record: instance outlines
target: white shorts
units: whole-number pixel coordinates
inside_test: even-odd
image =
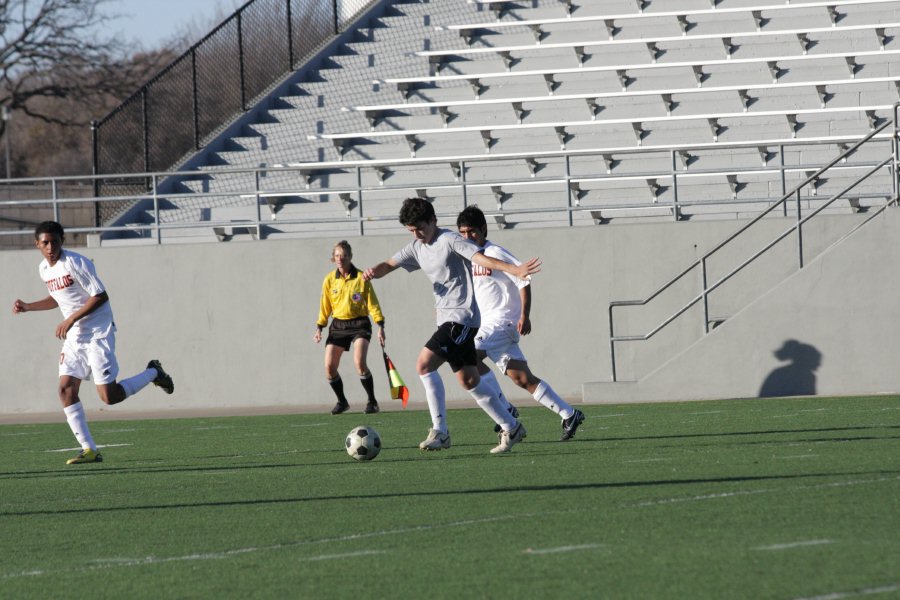
[[[527,361],[518,344],[520,337],[516,324],[508,322],[495,323],[479,329],[475,339],[476,350],[484,351],[487,355],[497,366],[501,372],[505,373],[510,360]]]
[[[112,384],[118,376],[119,368],[115,354],[115,333],[110,333],[107,337],[83,342],[74,341],[67,338],[64,343],[60,357],[59,370],[60,377],[69,376],[84,380],[89,379],[93,374],[93,380],[96,385]]]

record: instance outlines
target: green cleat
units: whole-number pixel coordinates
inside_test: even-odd
[[[157,371],[157,377],[153,380],[153,384],[161,388],[168,394],[172,394],[174,390],[174,383],[172,377],[167,374],[163,369],[159,360],[154,359],[148,363],[147,368],[154,369]]]
[[[88,463],[101,462],[103,461],[102,455],[98,451],[87,448],[81,451],[77,456],[67,460],[67,465]]]

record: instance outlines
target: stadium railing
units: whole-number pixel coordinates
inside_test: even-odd
[[[775,247],[779,242],[794,234],[797,239],[797,270],[802,269],[810,258],[804,253],[803,227],[864,181],[886,167],[891,173],[891,188],[885,202],[860,223],[856,223],[848,232],[819,252],[820,254],[859,230],[889,207],[897,204],[900,199],[900,180],[897,169],[900,163],[900,107],[899,102],[892,107],[891,118],[830,161],[809,175],[768,207],[645,298],[638,300],[613,301],[608,305],[611,381],[617,381],[616,344],[624,342],[642,342],[651,339],[698,304],[702,306],[702,332],[705,336],[722,321],[721,316],[711,320],[709,306],[709,295],[728,282],[737,274]],[[808,186],[815,185],[816,181],[885,132],[890,132],[890,150],[885,158],[877,162],[862,175],[831,196],[814,209],[804,214],[800,206],[802,190]],[[780,208],[787,215],[789,203],[797,202],[796,220],[786,230],[741,261],[714,281],[709,281],[708,263],[710,258],[752,229],[764,218]],[[630,307],[645,308],[662,294],[689,276],[695,276],[699,273],[701,285],[699,293],[644,334],[616,334],[616,309]]]
[[[373,226],[380,222],[395,221],[399,200],[384,201],[384,197],[399,198],[408,191],[424,196],[453,192],[454,197],[437,202],[440,218],[452,218],[481,192],[494,199],[496,209],[486,209],[500,227],[528,219],[570,226],[607,223],[610,218],[639,218],[661,214],[680,220],[692,209],[703,219],[703,212],[719,211],[750,213],[749,205],[768,206],[773,199],[761,193],[747,198],[741,187],[754,178],[766,176],[784,189],[787,182],[817,169],[816,164],[789,163],[785,155],[820,148],[829,155],[856,142],[860,136],[831,136],[807,140],[784,138],[757,139],[739,144],[698,144],[523,153],[492,156],[473,155],[423,160],[366,161],[295,164],[252,169],[219,169],[218,174],[247,176],[253,183],[229,192],[162,194],[158,192],[162,180],[197,177],[197,172],[155,172],[101,176],[19,179],[9,183],[34,186],[47,192],[45,196],[36,193],[26,200],[0,200],[0,210],[36,211],[32,219],[20,217],[14,228],[0,229],[0,237],[16,237],[27,240],[36,222],[50,218],[58,220],[68,207],[119,201],[145,201],[149,222],[135,222],[113,227],[66,227],[70,233],[87,235],[91,245],[111,243],[174,243],[179,233],[199,239],[226,241],[247,234],[258,240],[297,235],[314,235],[325,226],[339,227],[350,234],[365,235],[385,232]],[[532,164],[556,161],[562,173],[544,177],[536,174],[531,181],[492,177],[469,181],[469,173],[481,165],[516,160]],[[123,179],[148,179],[153,183],[148,193],[103,197],[69,196],[65,190],[107,178]],[[364,172],[407,167],[419,170],[432,165],[446,170],[448,179],[394,186],[383,183],[363,184]],[[181,220],[166,217],[167,208],[179,200],[219,198],[225,196],[235,199],[231,212],[194,210],[192,217]],[[698,170],[691,156],[702,153],[719,154],[726,150],[756,156],[757,165]],[[589,186],[626,185],[644,186],[643,201],[613,202],[583,197]],[[351,171],[359,184],[338,189],[312,187],[318,174],[331,170]],[[885,197],[891,184],[883,181],[879,186],[842,197],[851,208]],[[720,180],[726,187],[721,195],[689,194],[691,179]],[[279,213],[297,197],[325,209],[314,216]],[[833,178],[837,183],[846,180],[845,172],[873,167],[877,163],[868,158],[855,163],[843,162],[834,167]],[[632,156],[638,165],[663,164],[668,165],[624,172],[614,164]],[[542,183],[537,199],[520,202],[513,194]],[[883,124],[869,139],[889,144],[893,139]],[[277,175],[297,182],[268,189],[264,182]],[[813,187],[804,199],[808,206],[817,206],[822,200]],[[665,196],[654,192],[664,181],[669,191]],[[335,199],[334,208],[320,200],[324,197]],[[657,164],[648,159],[658,155]],[[821,173],[810,181],[820,181]]]

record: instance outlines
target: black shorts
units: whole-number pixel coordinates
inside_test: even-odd
[[[424,346],[448,362],[455,373],[465,366],[474,366],[478,364],[477,355],[474,340],[478,331],[478,327],[471,327],[455,322],[447,322],[440,325],[437,330]]]
[[[333,319],[329,328],[329,332],[326,341],[326,345],[334,345],[342,348],[346,351],[349,351],[352,343],[357,339],[361,338],[367,340],[371,340],[372,328],[371,321],[367,316],[348,320]]]

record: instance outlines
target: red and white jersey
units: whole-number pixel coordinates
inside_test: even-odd
[[[39,275],[47,286],[49,293],[56,301],[65,319],[82,308],[89,298],[105,292],[105,287],[97,275],[92,261],[77,253],[63,249],[58,261],[52,267],[45,258],[39,265]],[[66,335],[69,340],[84,341],[105,337],[115,330],[110,302],[106,302],[90,314],[77,321]]]
[[[510,274],[500,271],[495,272],[491,269],[478,265],[473,262],[472,267],[475,296],[482,318],[482,327],[486,329],[490,324],[506,322],[517,323],[521,316],[522,307],[519,289],[529,285],[529,281],[520,279]],[[504,248],[488,240],[482,250],[486,256],[517,265],[523,264]]]

